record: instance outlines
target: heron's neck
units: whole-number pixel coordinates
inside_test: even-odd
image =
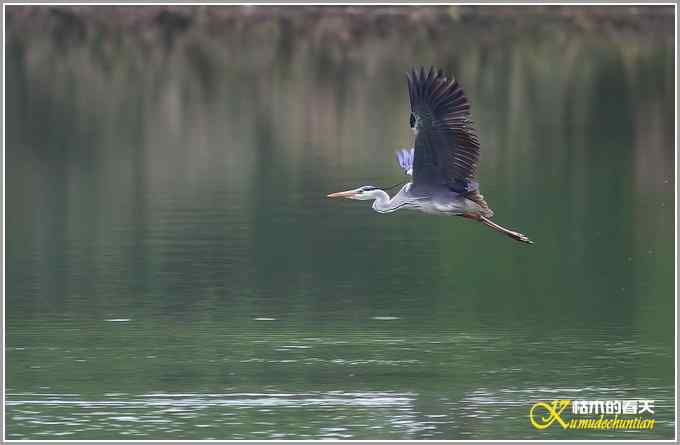
[[[393,201],[385,191],[381,190],[374,190],[372,193],[374,194],[375,198],[372,208],[376,211],[380,213],[387,213],[395,211],[397,207],[393,205],[392,201]]]

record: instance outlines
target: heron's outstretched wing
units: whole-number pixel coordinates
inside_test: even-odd
[[[412,70],[407,77],[411,108],[411,127],[416,130],[415,150],[413,167],[414,185],[417,188],[424,185],[446,186],[457,192],[474,191],[478,185],[473,181],[476,172],[479,156],[479,141],[470,119],[470,105],[462,89],[455,79],[450,79],[440,70],[436,71],[432,68],[427,72],[422,68]]]
[[[400,166],[403,170],[406,175],[412,176],[413,172],[413,166],[414,148],[409,149],[401,149],[396,152],[397,160]]]

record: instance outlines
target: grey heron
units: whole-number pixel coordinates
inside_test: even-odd
[[[388,213],[403,209],[415,210],[428,214],[458,216],[478,221],[490,228],[523,243],[533,244],[528,237],[521,233],[503,227],[490,220],[494,214],[479,191],[479,183],[474,180],[478,165],[480,143],[470,117],[470,104],[463,90],[457,81],[446,76],[442,71],[431,68],[428,72],[422,67],[407,73],[407,81],[411,107],[410,126],[415,134],[414,148],[397,151],[397,160],[406,175],[412,176],[412,181],[406,183],[392,199],[386,191],[374,186],[362,186],[355,189],[329,194],[329,198],[342,197],[357,200],[373,200],[373,209],[380,213]]]

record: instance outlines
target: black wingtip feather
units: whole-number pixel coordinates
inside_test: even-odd
[[[465,112],[469,112],[469,104],[464,92],[454,77],[450,79],[442,70],[431,67],[426,71],[424,67],[413,68],[407,75],[407,80],[412,112],[418,112],[419,111],[433,115]]]

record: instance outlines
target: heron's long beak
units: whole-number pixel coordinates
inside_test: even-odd
[[[350,197],[356,194],[357,190],[355,189],[333,193],[327,195],[328,199],[329,198]]]

